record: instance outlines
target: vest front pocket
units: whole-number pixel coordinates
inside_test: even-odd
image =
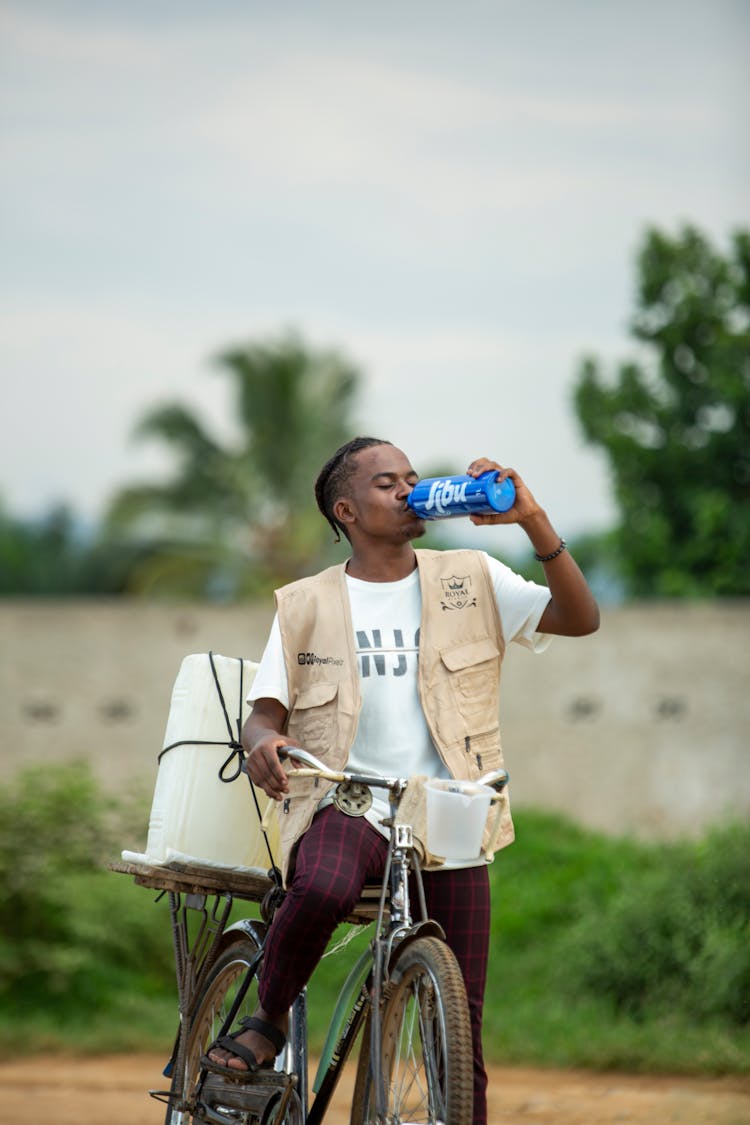
[[[287,734],[303,748],[318,756],[334,748],[338,727],[338,683],[319,682],[299,690],[287,722]]]
[[[498,691],[500,664],[500,652],[494,640],[489,637],[441,651],[442,662],[450,674],[449,680],[455,703],[460,715],[476,729],[487,730],[497,723],[498,713]]]

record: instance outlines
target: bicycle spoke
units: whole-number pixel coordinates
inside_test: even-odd
[[[428,1110],[431,1115],[444,1114],[444,1097],[440,1096],[438,1105],[434,1103],[444,1089],[444,1074],[440,1064],[442,1056],[441,1044],[444,1040],[444,1030],[438,1023],[439,1012],[434,1002],[434,988],[430,987],[431,998],[429,1003],[423,1001],[417,1005],[420,1023],[420,1034],[426,1079],[426,1087],[428,1099]],[[429,1022],[425,1018],[425,1011],[429,1016]]]
[[[419,1018],[418,983],[412,989],[412,999],[407,1001],[405,1016],[400,1030],[397,1065],[399,1077],[394,1083],[394,1108],[399,1109],[408,1105],[416,1110],[424,1108],[426,1092],[420,1078],[420,1064],[417,1053],[418,1040],[415,1035],[415,1026],[422,1024]]]

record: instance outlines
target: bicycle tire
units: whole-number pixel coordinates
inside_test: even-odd
[[[381,1062],[385,1084],[387,1120],[394,1123],[407,1122],[417,1125],[466,1125],[473,1117],[473,1055],[470,1020],[463,977],[454,955],[445,942],[436,937],[429,936],[415,939],[398,952],[390,976],[382,1011]],[[351,1114],[351,1125],[367,1125],[376,1121],[376,1110],[371,1068],[371,1019],[368,1015],[359,1058]]]
[[[176,1059],[169,1101],[164,1125],[188,1125],[193,1119],[189,1110],[179,1109],[180,1105],[188,1104],[197,1081],[200,1068],[199,1059],[217,1035],[230,1007],[237,990],[259,950],[259,943],[249,932],[238,932],[229,936],[229,940],[214,964],[194,1008],[185,1050],[180,1052],[182,1063]],[[252,1015],[257,1005],[257,981],[253,980],[248,990],[235,1022],[245,1015]]]

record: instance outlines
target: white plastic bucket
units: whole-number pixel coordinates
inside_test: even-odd
[[[475,782],[450,779],[431,779],[425,782],[427,822],[427,846],[434,855],[444,857],[448,863],[476,859],[480,856],[483,837],[494,792],[490,787]]]
[[[185,742],[167,751],[160,759],[151,812],[145,858],[149,863],[162,864],[175,860],[190,860],[223,866],[237,866],[267,870],[271,865],[248,778],[244,774],[225,784],[217,775],[231,751],[225,744],[229,736],[208,653],[185,656],[173,690],[163,746]],[[258,666],[252,662],[213,654],[213,663],[233,729],[239,716],[243,723],[250,710],[244,699],[249,690]],[[269,832],[274,858],[278,863],[278,833],[275,816]],[[269,801],[260,789],[256,789],[262,815]],[[237,767],[236,757],[227,772],[230,777]],[[199,745],[213,740],[220,745]]]

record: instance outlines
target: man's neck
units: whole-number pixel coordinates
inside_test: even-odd
[[[354,549],[352,556],[345,567],[350,577],[369,582],[392,582],[401,580],[413,572],[417,564],[416,555],[412,545],[408,543],[391,550],[380,547],[377,551],[371,552]]]

